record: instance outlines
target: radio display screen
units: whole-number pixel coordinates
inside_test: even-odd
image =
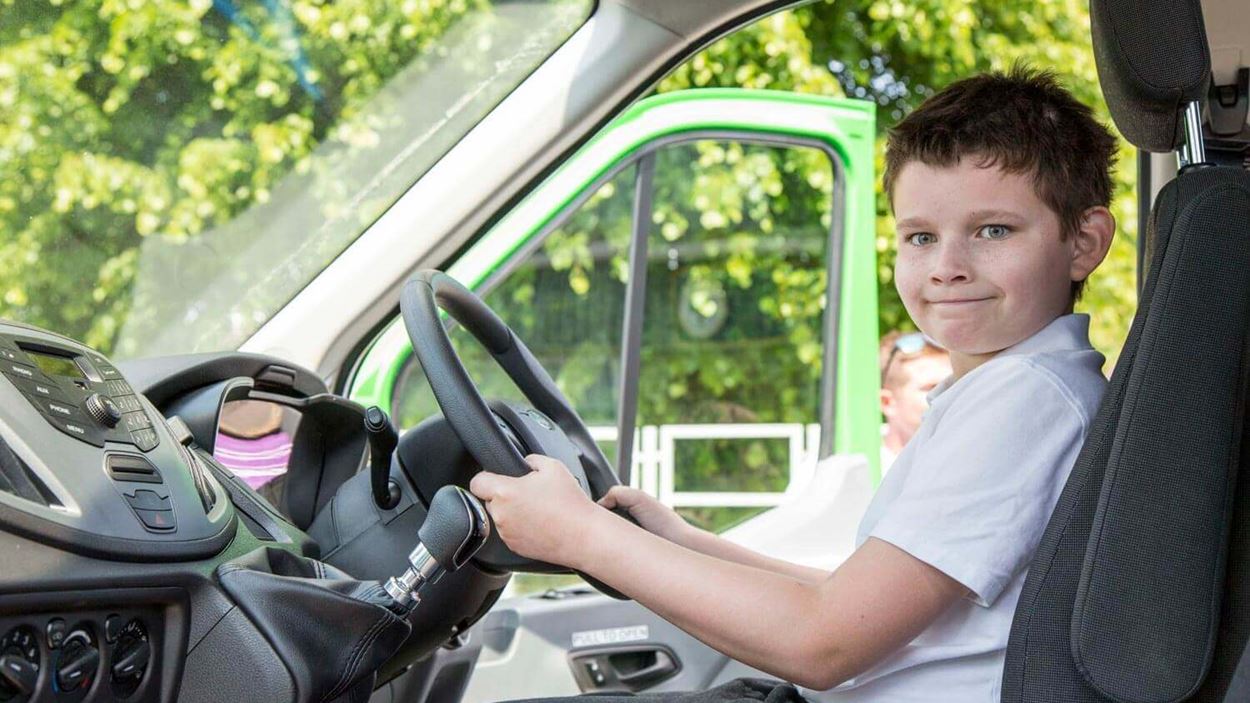
[[[68,358],[30,351],[26,352],[33,359],[38,367],[45,373],[50,375],[83,379],[85,377],[81,370],[73,360]]]

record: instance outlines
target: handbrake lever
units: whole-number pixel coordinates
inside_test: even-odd
[[[446,485],[437,492],[430,504],[428,514],[418,533],[419,544],[408,556],[409,567],[400,576],[390,578],[385,585],[386,591],[400,608],[411,608],[420,602],[419,592],[429,584],[435,583],[443,574],[458,570],[482,547],[490,535],[490,522],[485,509],[479,500],[467,491],[453,485]]]

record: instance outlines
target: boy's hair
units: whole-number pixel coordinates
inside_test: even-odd
[[[926,100],[889,131],[883,184],[892,206],[893,186],[903,167],[914,160],[933,167],[954,167],[962,157],[976,157],[981,167],[998,167],[1009,173],[1032,173],[1037,196],[1059,216],[1062,238],[1079,229],[1082,213],[1090,207],[1109,206],[1112,192],[1111,170],[1118,146],[1112,133],[1094,118],[1092,111],[1063,88],[1052,73],[1017,64],[1007,74],[992,72],[955,82]],[[1073,299],[1078,298],[1085,281],[1072,282]]]

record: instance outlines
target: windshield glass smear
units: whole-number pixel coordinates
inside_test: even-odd
[[[359,0],[331,3],[314,0],[0,0],[0,317],[31,323],[80,339],[118,358],[235,349],[349,245],[425,171],[579,26],[591,12],[591,0]]]

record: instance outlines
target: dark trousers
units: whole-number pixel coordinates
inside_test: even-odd
[[[572,697],[528,699],[511,703],[575,703],[581,700],[590,703],[808,703],[791,684],[760,679],[737,679],[707,691],[659,693],[633,695],[620,693],[592,694]]]

